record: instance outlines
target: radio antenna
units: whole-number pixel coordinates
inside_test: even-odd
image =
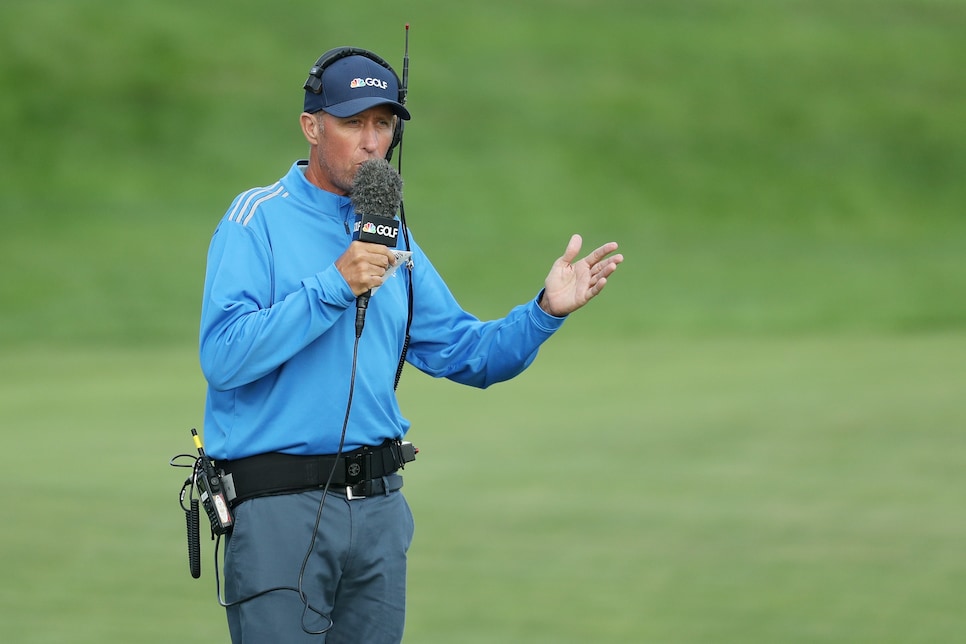
[[[410,27],[409,23],[405,23],[405,40],[403,64],[402,83],[402,103],[405,104],[408,92],[409,60],[408,48],[409,42],[409,31]]]
[[[403,69],[401,79],[401,85],[399,89],[399,102],[403,105],[407,103],[408,89],[409,65],[409,55],[408,51],[409,43],[409,34],[410,24],[405,22],[405,39],[403,63]],[[397,168],[400,175],[402,174],[402,155],[404,127],[404,120],[398,119],[396,137],[394,144],[390,149],[387,159],[391,160],[393,148],[398,148],[397,163]]]

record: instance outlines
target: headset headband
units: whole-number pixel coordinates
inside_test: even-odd
[[[405,89],[398,75],[390,64],[377,54],[365,49],[353,47],[338,47],[325,52],[316,62],[309,72],[309,76],[302,88],[316,94],[320,94],[322,90],[322,76],[325,70],[334,63],[341,59],[353,56],[363,56],[382,66],[389,71],[396,77],[398,92],[398,100],[399,104],[405,104]]]

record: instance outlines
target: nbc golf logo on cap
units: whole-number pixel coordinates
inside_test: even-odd
[[[388,86],[386,81],[374,78],[360,78],[356,77],[350,83],[350,88],[357,89],[355,88],[372,87],[376,87],[382,89],[387,89]]]

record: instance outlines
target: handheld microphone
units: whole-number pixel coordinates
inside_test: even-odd
[[[396,247],[400,224],[395,218],[402,199],[402,179],[398,172],[384,159],[372,159],[363,163],[357,172],[353,185],[350,198],[356,213],[356,219],[352,239],[392,247]],[[361,334],[371,290],[357,296],[357,306],[356,327],[357,337]]]

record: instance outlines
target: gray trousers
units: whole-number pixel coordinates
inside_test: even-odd
[[[313,536],[322,490],[249,499],[235,508],[235,525],[225,544],[225,598],[228,604],[273,588],[282,588],[226,608],[232,644],[294,644],[298,643],[357,644],[398,644],[402,639],[405,613],[406,557],[414,532],[413,516],[400,490],[402,477],[395,473],[385,478],[387,492],[377,496],[349,500],[342,491],[328,492],[317,534]],[[305,602],[298,594],[299,575],[311,545],[301,584]],[[325,635],[310,635],[331,625]]]

